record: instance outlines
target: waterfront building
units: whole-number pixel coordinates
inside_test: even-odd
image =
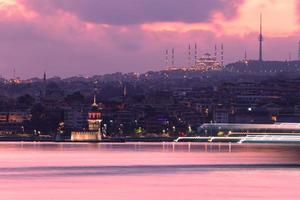
[[[76,106],[72,106],[65,108],[64,113],[64,120],[65,128],[68,130],[83,130],[87,127],[88,115],[88,109],[83,105],[74,105]]]
[[[22,123],[31,119],[31,116],[29,112],[23,111],[11,111],[7,112],[0,112],[0,123],[14,123],[18,124]]]
[[[71,141],[78,141],[82,142],[87,141],[100,141],[102,138],[101,128],[102,116],[101,110],[100,110],[98,105],[96,102],[96,96],[94,96],[94,101],[92,105],[91,109],[88,113],[88,130],[86,131],[72,131],[71,134]]]
[[[229,109],[219,108],[217,109],[215,109],[213,113],[213,121],[217,123],[228,123],[229,121],[230,115],[230,111]]]
[[[8,112],[0,112],[0,135],[8,135],[18,133],[23,133],[24,131],[24,123],[30,120],[31,119],[31,115],[29,112],[25,111],[10,111]]]

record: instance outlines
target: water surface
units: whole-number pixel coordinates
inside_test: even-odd
[[[65,143],[0,143],[0,199],[16,200],[21,199],[42,199],[49,200],[72,199],[76,200],[91,199],[133,199],[171,199],[175,200],[180,199],[300,199],[299,187],[300,183],[300,176],[299,147],[287,145],[276,146],[272,145],[241,145],[190,143],[181,144],[171,143],[152,143],[148,144],[142,143],[111,144]]]

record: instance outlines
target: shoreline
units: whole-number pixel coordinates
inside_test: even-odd
[[[63,139],[43,138],[31,138],[11,137],[0,137],[0,143],[3,142],[48,142],[67,143],[117,143],[136,142],[147,142],[151,143],[156,142],[175,142],[173,141],[177,138],[176,137],[166,138],[159,138],[161,137],[155,138],[106,138],[99,141],[72,141],[69,139]]]

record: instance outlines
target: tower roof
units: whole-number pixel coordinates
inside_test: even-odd
[[[96,95],[94,95],[92,107],[95,108],[99,107],[98,106],[96,98]]]

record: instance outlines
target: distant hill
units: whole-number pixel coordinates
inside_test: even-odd
[[[282,73],[291,72],[296,72],[300,73],[300,61],[262,61],[264,62],[250,60],[248,61],[240,61],[235,63],[227,64],[224,70],[226,71],[238,73],[254,74],[258,75],[259,74],[263,75],[270,74]]]

